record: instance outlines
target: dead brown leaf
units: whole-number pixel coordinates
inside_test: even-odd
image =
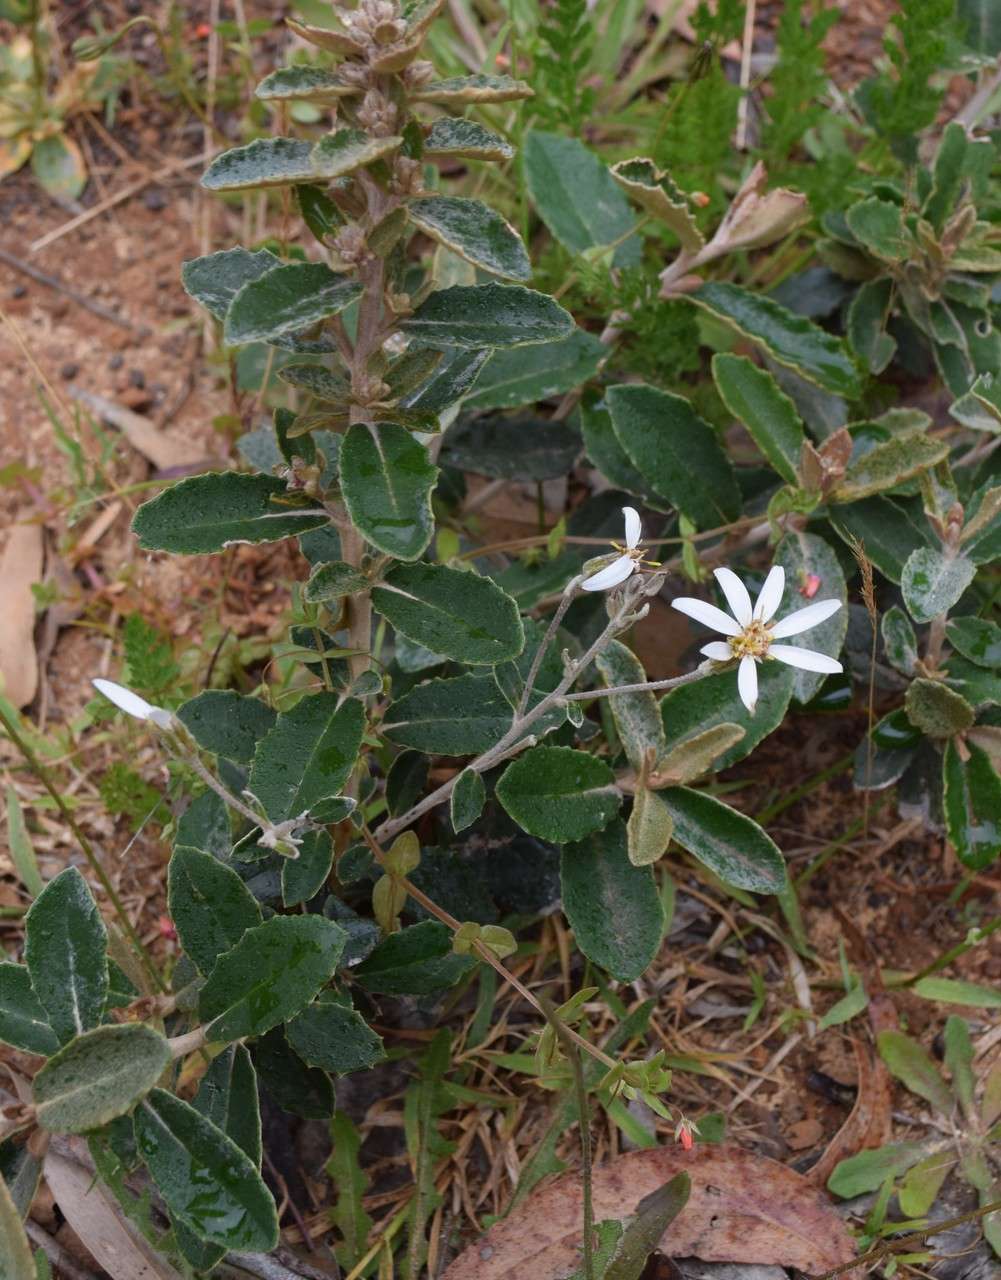
[[[34,699],[38,683],[38,664],[34,642],[35,600],[31,587],[41,582],[43,562],[43,528],[37,524],[17,524],[11,528],[0,565],[0,669],[4,694],[18,709],[25,706]]]
[[[158,429],[152,421],[128,408],[75,385],[70,385],[69,394],[103,420],[122,432],[130,444],[159,470],[163,471],[172,468],[191,466],[204,460],[204,449],[177,433],[168,434]]]
[[[661,1238],[660,1251],[670,1256],[695,1256],[704,1260],[791,1266],[808,1273],[818,1273],[852,1261],[856,1251],[847,1227],[823,1195],[802,1176],[768,1158],[731,1146],[699,1145],[690,1151],[668,1147],[631,1152],[593,1171],[594,1220],[622,1219],[635,1213],[639,1201],[682,1171],[691,1177],[690,1202]],[[579,1267],[582,1212],[581,1183],[576,1174],[559,1178],[494,1227],[450,1265],[441,1280],[562,1280]]]
[[[854,1039],[852,1043],[856,1058],[858,1079],[856,1099],[850,1114],[834,1136],[815,1165],[809,1171],[806,1177],[818,1187],[825,1186],[832,1172],[840,1161],[865,1149],[874,1149],[886,1144],[892,1136],[891,1089],[888,1073],[881,1059],[877,1058],[868,1047]]]

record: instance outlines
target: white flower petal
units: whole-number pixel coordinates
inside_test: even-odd
[[[808,630],[829,618],[841,608],[841,601],[834,599],[814,603],[795,611],[775,624],[771,631],[772,637],[776,639],[796,635]]]
[[[639,514],[634,508],[627,506],[622,509],[625,522],[625,543],[628,549],[635,549],[642,535],[642,528]]]
[[[153,720],[160,725],[165,723],[163,717],[167,717],[166,724],[170,719],[170,713],[151,704],[128,688],[117,683],[103,678],[94,678],[92,683],[96,689],[122,711],[140,720]]]
[[[607,590],[626,580],[634,571],[636,567],[635,563],[627,554],[620,557],[581,583],[581,589],[588,591],[600,591]]]
[[[714,641],[707,644],[700,649],[701,654],[713,660],[722,662],[729,661],[733,658],[733,654],[729,644],[723,641]]]
[[[741,633],[742,628],[733,618],[715,606],[695,598],[679,597],[671,601],[671,607],[725,635],[735,636]]]
[[[751,623],[753,614],[752,603],[745,586],[733,571],[722,566],[714,571],[716,579],[726,599],[733,616],[741,626],[745,627]]]
[[[779,565],[774,565],[769,572],[758,596],[754,611],[754,619],[766,622],[772,618],[780,605],[784,591],[785,583],[784,569]]]
[[[814,672],[829,674],[839,673],[844,670],[841,662],[824,654],[797,645],[770,645],[768,652],[768,656],[795,667]]]
[[[753,714],[755,710],[758,696],[758,679],[755,658],[746,655],[740,662],[738,669],[738,692],[741,700],[749,712]]]

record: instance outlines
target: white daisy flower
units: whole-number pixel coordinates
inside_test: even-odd
[[[121,684],[102,678],[94,678],[91,682],[96,689],[122,711],[139,720],[151,722],[162,728],[170,728],[173,722],[173,716],[171,712],[151,704],[134,692]]]
[[[794,612],[777,622],[771,622],[782,600],[785,583],[784,569],[776,564],[771,569],[753,606],[747,590],[735,573],[726,568],[715,569],[715,576],[733,615],[703,601],[686,597],[673,599],[672,607],[726,636],[727,641],[713,641],[699,651],[714,661],[727,662],[738,659],[738,693],[749,712],[754,712],[758,695],[757,662],[773,658],[800,669],[827,674],[841,673],[843,665],[834,658],[799,646],[772,643],[777,640],[807,631],[832,616],[842,605],[835,599],[816,602]]]
[[[635,509],[627,506],[622,509],[625,523],[624,546],[613,541],[612,547],[621,553],[618,557],[584,580],[580,585],[583,590],[592,591],[604,591],[616,586],[625,581],[644,563],[655,564],[651,561],[644,561],[642,549],[638,547],[642,532],[640,517]]]

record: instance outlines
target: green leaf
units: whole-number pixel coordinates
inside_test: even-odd
[[[916,522],[906,510],[888,498],[876,497],[834,508],[830,514],[832,526],[847,543],[854,537],[861,541],[870,560],[891,582],[900,583],[905,562],[913,549],[930,543],[930,534],[927,526]]]
[[[284,1027],[277,1027],[255,1042],[253,1048],[254,1061],[261,1079],[279,1106],[284,1110],[308,1119],[327,1119],[333,1114],[335,1106],[333,1082],[327,1074],[317,1069],[307,1067],[288,1044]]]
[[[340,472],[343,497],[352,521],[366,541],[385,553],[403,560],[417,560],[428,546],[433,532],[433,521],[430,498],[438,476],[438,469],[431,461],[425,446],[401,426],[391,422],[373,426],[357,423],[348,430],[340,452]]]
[[[325,1169],[337,1191],[337,1200],[330,1212],[330,1216],[342,1239],[342,1243],[334,1245],[334,1253],[344,1270],[353,1267],[365,1254],[372,1221],[364,1209],[363,1197],[368,1185],[368,1179],[362,1167],[359,1156],[362,1139],[348,1115],[342,1111],[336,1111],[329,1126],[334,1148]]]
[[[6,806],[9,853],[20,881],[31,897],[37,897],[44,887],[33,847],[28,833],[19,799],[13,787],[8,785],[6,789]]]
[[[302,184],[295,188],[296,199],[304,221],[314,236],[321,244],[325,244],[328,236],[334,235],[344,222],[343,214],[325,192],[318,186]]]
[[[257,98],[264,101],[302,100],[326,104],[335,102],[342,97],[356,95],[362,91],[358,84],[343,78],[336,72],[319,67],[304,65],[292,65],[275,70],[256,86],[254,93]]]
[[[255,899],[237,873],[209,853],[190,848],[176,847],[168,867],[168,908],[184,951],[203,975],[211,973],[217,959],[235,945],[247,930],[261,924],[261,912]]]
[[[82,154],[74,141],[63,134],[55,133],[42,137],[34,143],[31,153],[31,167],[34,174],[49,196],[61,201],[75,201],[81,196],[87,183],[87,168]]]
[[[282,265],[281,259],[266,248],[251,252],[241,246],[182,262],[181,273],[182,285],[189,295],[219,321],[223,321],[230,304],[243,285],[259,278]]]
[[[369,1068],[385,1058],[382,1040],[367,1024],[360,1014],[353,1008],[337,1002],[322,1000],[310,1005],[288,1025],[287,1034],[290,1045],[307,1064],[340,1075]]]
[[[229,858],[233,844],[229,813],[226,803],[214,792],[207,790],[194,798],[177,820],[175,839],[175,847],[192,847],[220,858]]]
[[[258,742],[275,724],[276,712],[257,698],[242,696],[231,690],[205,690],[180,706],[175,713],[203,749],[240,763],[250,763]]]
[[[981,870],[991,865],[1001,854],[1001,781],[987,753],[980,747],[972,743],[965,744],[969,759],[963,760],[954,740],[947,743],[943,765],[944,809],[949,837],[961,862],[973,870]]]
[[[257,1077],[249,1051],[244,1045],[229,1045],[213,1058],[199,1085],[193,1104],[195,1110],[229,1137],[259,1170],[262,1162],[262,1136]]]
[[[902,1213],[909,1219],[924,1217],[932,1207],[946,1178],[955,1166],[956,1160],[950,1153],[939,1151],[914,1164],[905,1174],[897,1193]]]
[[[786,595],[775,617],[780,619],[809,603],[797,590],[813,577],[819,578],[816,599],[839,599],[843,607],[824,622],[796,636],[792,643],[835,658],[839,655],[848,630],[847,586],[838,556],[823,538],[806,532],[792,532],[784,536],[775,550],[774,562],[783,566],[786,576]],[[793,669],[793,696],[801,703],[809,702],[826,679],[822,674]]]
[[[433,292],[411,316],[401,321],[400,327],[414,342],[433,347],[453,346],[466,348],[513,347],[529,344],[556,342],[569,336],[575,328],[571,315],[550,297],[522,286],[490,283],[475,286],[457,285]]]
[[[515,150],[505,139],[472,120],[456,117],[443,116],[433,122],[424,143],[424,156],[430,158],[448,157],[500,161],[512,158]]]
[[[875,1150],[867,1150],[839,1162],[828,1179],[827,1188],[835,1195],[847,1199],[880,1189],[890,1176],[895,1179],[920,1160],[926,1152],[926,1143],[914,1142],[910,1143],[887,1144]]]
[[[452,934],[446,926],[435,920],[427,920],[386,937],[369,956],[353,969],[354,978],[365,990],[379,994],[402,995],[421,995],[435,993],[454,985],[476,964],[471,957],[452,954]]]
[[[466,673],[460,676],[423,682],[392,703],[387,710],[380,730],[389,741],[429,754],[460,756],[480,754],[499,740],[511,725],[512,709],[491,676]]]
[[[658,170],[650,159],[636,158],[619,162],[611,167],[611,175],[627,193],[648,213],[667,225],[677,236],[683,250],[690,253],[697,253],[704,247],[705,241],[692,214],[688,198],[677,186],[668,174]]]
[[[842,1025],[865,1010],[869,1003],[869,997],[864,986],[857,980],[847,993],[830,1008],[819,1021],[818,1027],[821,1031],[833,1026]]]
[[[329,524],[329,515],[315,508],[297,509],[297,499],[291,499],[285,482],[271,476],[221,472],[189,477],[176,483],[139,508],[133,520],[132,527],[142,549],[171,551],[176,554],[208,554],[240,542],[254,543],[275,541]]]
[[[348,937],[340,926],[318,915],[275,916],[244,933],[240,941],[220,957],[199,995],[199,1011],[210,1041],[224,1042],[259,1035],[300,1012],[333,974]]]
[[[473,824],[479,817],[486,801],[486,791],[481,775],[468,767],[458,776],[450,797],[450,818],[454,833],[458,833]]]
[[[845,213],[845,219],[852,234],[870,254],[887,263],[898,263],[908,258],[916,246],[910,236],[906,233],[902,210],[896,203],[873,196],[849,207]]]
[[[887,277],[862,283],[855,295],[849,308],[847,318],[847,333],[853,348],[872,374],[876,375],[884,371],[895,353],[897,345],[896,340],[886,332],[893,296],[893,282]]]
[[[674,824],[670,810],[656,792],[640,785],[634,795],[632,808],[627,823],[627,845],[629,861],[635,866],[646,866],[657,861],[666,853],[673,834]]]
[[[408,217],[420,230],[478,268],[502,278],[519,281],[528,280],[532,273],[531,264],[521,238],[511,225],[489,206],[475,199],[434,195],[410,200],[406,206]]]
[[[936,465],[948,456],[949,448],[947,442],[920,435],[897,437],[876,446],[849,465],[844,475],[829,500],[835,504],[855,503],[881,492],[898,486]]]
[[[901,583],[905,603],[913,619],[919,623],[926,623],[947,612],[956,604],[975,576],[976,566],[963,556],[950,557],[932,548],[919,548],[912,552],[904,566]]]
[[[317,603],[337,600],[366,589],[368,585],[368,578],[353,566],[342,561],[317,563],[303,589],[304,599],[312,603]]]
[[[359,130],[351,128],[343,128],[326,135],[312,148],[311,161],[315,177],[330,181],[343,177],[398,150],[404,141],[399,136],[373,137]]]
[[[968,981],[930,976],[917,981],[909,989],[914,995],[941,1003],[946,1003],[985,1009],[1001,1009],[1001,991]]]
[[[240,346],[255,342],[270,342],[297,332],[343,311],[361,295],[361,285],[336,274],[323,263],[298,262],[278,267],[264,275],[241,286],[226,312],[224,339],[227,346]]]
[[[37,1280],[32,1251],[23,1227],[21,1217],[4,1180],[0,1176],[0,1277],[4,1280]]]
[[[701,528],[713,528],[738,518],[742,506],[733,469],[711,428],[695,412],[687,399],[641,384],[622,384],[607,389],[606,400],[615,433],[631,462],[655,492]]]
[[[1001,706],[1001,673],[987,670],[972,663],[957,655],[952,655],[948,661],[948,684],[965,698],[969,704],[978,709],[988,706]]]
[[[252,1160],[224,1133],[190,1105],[161,1089],[155,1089],[135,1113],[136,1144],[170,1213],[201,1239],[227,1247],[263,1253],[275,1248],[279,1240],[277,1214],[273,1200]]]
[[[115,1026],[100,1026],[73,1039],[51,1058],[34,1078],[32,1087],[37,1120],[41,1127],[55,1133],[82,1133],[99,1127],[124,1114],[153,1088],[171,1061],[171,1051],[165,1037],[151,1027],[140,1023],[129,1023]]]
[[[306,832],[298,851],[298,858],[283,858],[281,871],[283,903],[290,908],[309,901],[319,892],[329,876],[333,860],[333,843],[330,835],[325,829]]]
[[[912,624],[903,610],[898,605],[894,605],[883,614],[881,622],[881,634],[888,661],[899,671],[906,675],[912,675],[918,657],[917,640]]]
[[[51,880],[29,910],[25,922],[26,941],[25,956],[34,991],[58,1040],[63,1044],[102,1022],[108,989],[107,934],[97,906],[80,872],[71,866]]]
[[[1001,626],[989,620],[971,617],[952,618],[947,622],[946,629],[948,640],[957,651],[976,665],[991,668],[1001,667]]]
[[[305,697],[289,711],[278,716],[275,726],[257,746],[247,786],[261,803],[272,822],[279,822],[308,812],[320,801],[341,793],[356,763],[365,726],[365,715],[362,703],[354,698],[343,701],[334,692],[322,692]]]
[[[607,698],[618,735],[628,760],[636,770],[641,770],[650,752],[655,766],[664,754],[666,746],[663,724],[655,695],[649,692],[613,695]],[[644,683],[648,680],[644,669],[630,649],[614,639],[595,659],[595,664],[606,687]]]
[[[668,1227],[686,1206],[690,1195],[691,1181],[688,1173],[682,1171],[640,1201],[633,1216],[621,1224],[623,1230],[612,1257],[602,1275],[602,1280],[640,1280],[649,1258],[657,1249]]]
[[[608,354],[608,348],[595,336],[582,329],[575,329],[568,337],[560,341],[538,344],[527,350],[496,351],[490,358],[465,402],[465,408],[481,410],[517,407],[560,396],[581,386],[596,374],[600,365]]]
[[[952,1111],[952,1100],[950,1092],[929,1054],[922,1046],[902,1032],[887,1029],[877,1034],[877,1045],[879,1053],[891,1073],[911,1091],[932,1104],[943,1116],[948,1117]]]
[[[410,95],[412,100],[461,107],[470,103],[490,103],[505,102],[534,96],[533,91],[526,82],[503,76],[478,74],[469,76],[459,76],[430,82],[413,90]]]
[[[477,382],[480,372],[492,353],[490,349],[476,349],[468,350],[455,348],[443,359],[430,378],[407,395],[404,402],[408,407],[440,414],[463,399]],[[423,349],[415,343],[407,355],[417,360]]]
[[[754,892],[777,894],[786,884],[785,864],[778,848],[757,823],[711,796],[685,787],[668,788],[660,794],[675,820],[674,840],[727,884]]]
[[[797,484],[800,455],[804,438],[803,424],[793,403],[779,387],[772,375],[752,363],[748,358],[727,353],[713,355],[712,372],[717,388],[728,410],[745,425],[761,451],[780,476],[789,483]]]
[[[975,51],[990,57],[996,57],[1001,51],[1001,11],[994,5],[993,0],[957,0],[957,17],[963,32],[966,44]]]
[[[858,373],[842,341],[805,318],[794,314],[767,296],[728,283],[711,282],[703,285],[689,296],[696,305],[733,326],[744,336],[764,347],[777,363],[796,370],[801,375],[826,390],[852,399],[857,398],[861,390]]]
[[[593,400],[590,404],[586,396],[580,412],[581,427],[586,451],[589,458],[614,485],[629,492],[644,496],[649,505],[663,505],[663,500],[651,496],[649,486],[644,478],[634,466],[615,433],[610,414],[603,400]]]
[[[442,453],[443,462],[458,469],[496,478],[537,481],[565,476],[572,470],[581,450],[581,438],[563,422],[518,416],[467,417],[463,418],[447,432]]]
[[[34,992],[27,966],[4,961],[0,963],[0,1041],[25,1052],[48,1057],[58,1050],[60,1042],[49,1023],[46,1012]]]
[[[372,592],[372,604],[398,632],[436,654],[472,665],[492,665],[518,656],[524,645],[524,633],[516,602],[493,582],[472,572],[421,563],[396,566]]]
[[[973,1119],[976,1114],[974,1102],[975,1084],[973,1069],[974,1054],[969,1029],[965,1020],[951,1014],[947,1019],[944,1034],[945,1051],[944,1058],[946,1068],[951,1078],[952,1090],[968,1120]]]
[[[227,191],[276,186],[311,181],[315,176],[312,158],[313,143],[281,137],[256,139],[248,145],[226,151],[216,157],[202,177],[201,185],[211,191]]]
[[[792,669],[773,662],[759,666],[759,696],[755,714],[749,713],[739,698],[735,671],[723,672],[672,690],[661,701],[660,708],[665,731],[667,749],[671,750],[697,733],[720,724],[735,724],[744,730],[744,737],[716,761],[715,769],[725,769],[747,756],[760,741],[779,726],[784,718],[792,695],[793,681]]]
[[[921,677],[912,681],[905,694],[905,709],[910,722],[930,738],[948,738],[971,727],[974,720],[974,709],[964,697],[940,681]]]
[[[663,932],[663,911],[651,867],[636,867],[628,860],[626,826],[618,819],[604,831],[578,843],[565,846],[561,853],[561,878],[563,907],[577,944],[586,957],[621,981],[630,982],[639,977],[656,956]]]
[[[601,160],[578,140],[572,137],[533,130],[525,134],[522,154],[523,168],[529,196],[546,225],[558,241],[573,254],[614,243],[618,244],[613,260],[615,266],[633,265],[639,260],[639,244],[635,237],[619,244],[633,230],[636,220],[627,200]]]
[[[685,785],[711,770],[719,757],[741,742],[745,736],[745,729],[735,724],[723,722],[694,733],[678,742],[657,761],[655,774],[650,783],[660,788],[666,785]]]
[[[279,378],[290,385],[306,391],[318,399],[340,405],[346,405],[351,397],[350,383],[347,377],[340,371],[315,364],[289,364],[279,370]]]
[[[496,786],[496,795],[510,817],[531,835],[557,843],[576,841],[607,826],[620,808],[621,796],[615,785],[614,774],[605,762],[587,753],[566,747],[539,746],[528,751],[509,764]]]

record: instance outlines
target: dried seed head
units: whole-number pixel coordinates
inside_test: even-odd
[[[369,88],[356,115],[359,125],[375,137],[388,137],[394,134],[398,114],[396,106],[376,88]]]
[[[371,256],[364,231],[358,224],[350,224],[339,229],[332,239],[332,246],[343,262],[351,264],[358,264],[366,260]]]

